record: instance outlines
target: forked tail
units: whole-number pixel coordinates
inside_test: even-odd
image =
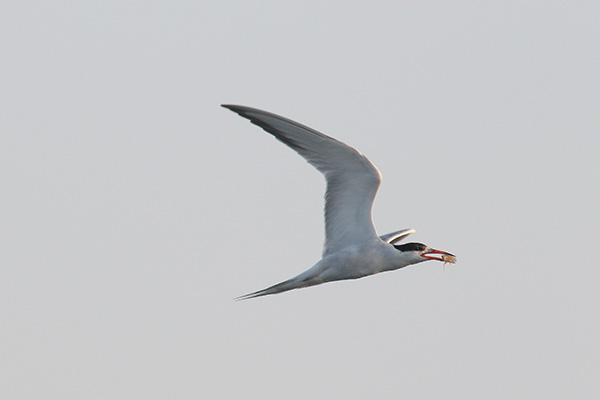
[[[254,292],[241,296],[235,298],[236,301],[248,299],[262,296],[281,293],[287,291],[294,289],[317,285],[325,282],[319,278],[314,278],[302,279],[302,273],[301,275],[259,291]]]

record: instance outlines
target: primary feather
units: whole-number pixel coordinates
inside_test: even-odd
[[[253,108],[233,105],[222,105],[259,126],[298,153],[325,176],[327,187],[325,197],[325,241],[322,255],[326,256],[352,244],[360,244],[377,237],[372,220],[372,204],[381,181],[381,175],[375,166],[362,154],[354,148],[308,127],[277,115]]]

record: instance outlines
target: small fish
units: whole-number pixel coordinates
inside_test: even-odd
[[[456,257],[449,255],[444,254],[443,256],[442,254],[442,261],[444,261],[444,263],[456,263]]]

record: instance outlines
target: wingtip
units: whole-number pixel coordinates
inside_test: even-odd
[[[245,107],[239,105],[227,104],[221,104],[221,107],[228,109],[237,113],[241,113],[245,108]]]

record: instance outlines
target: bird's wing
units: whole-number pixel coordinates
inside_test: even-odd
[[[325,198],[325,239],[323,255],[334,253],[346,247],[367,242],[377,238],[371,215],[373,201],[381,181],[381,176],[378,170],[367,158],[354,148],[310,128],[274,114],[248,107],[232,105],[222,105],[262,128],[298,153],[325,176],[327,187]]]
[[[405,229],[382,235],[381,234],[380,239],[387,243],[391,244],[395,244],[395,243],[400,241],[407,237],[409,235],[416,232],[414,229]]]

